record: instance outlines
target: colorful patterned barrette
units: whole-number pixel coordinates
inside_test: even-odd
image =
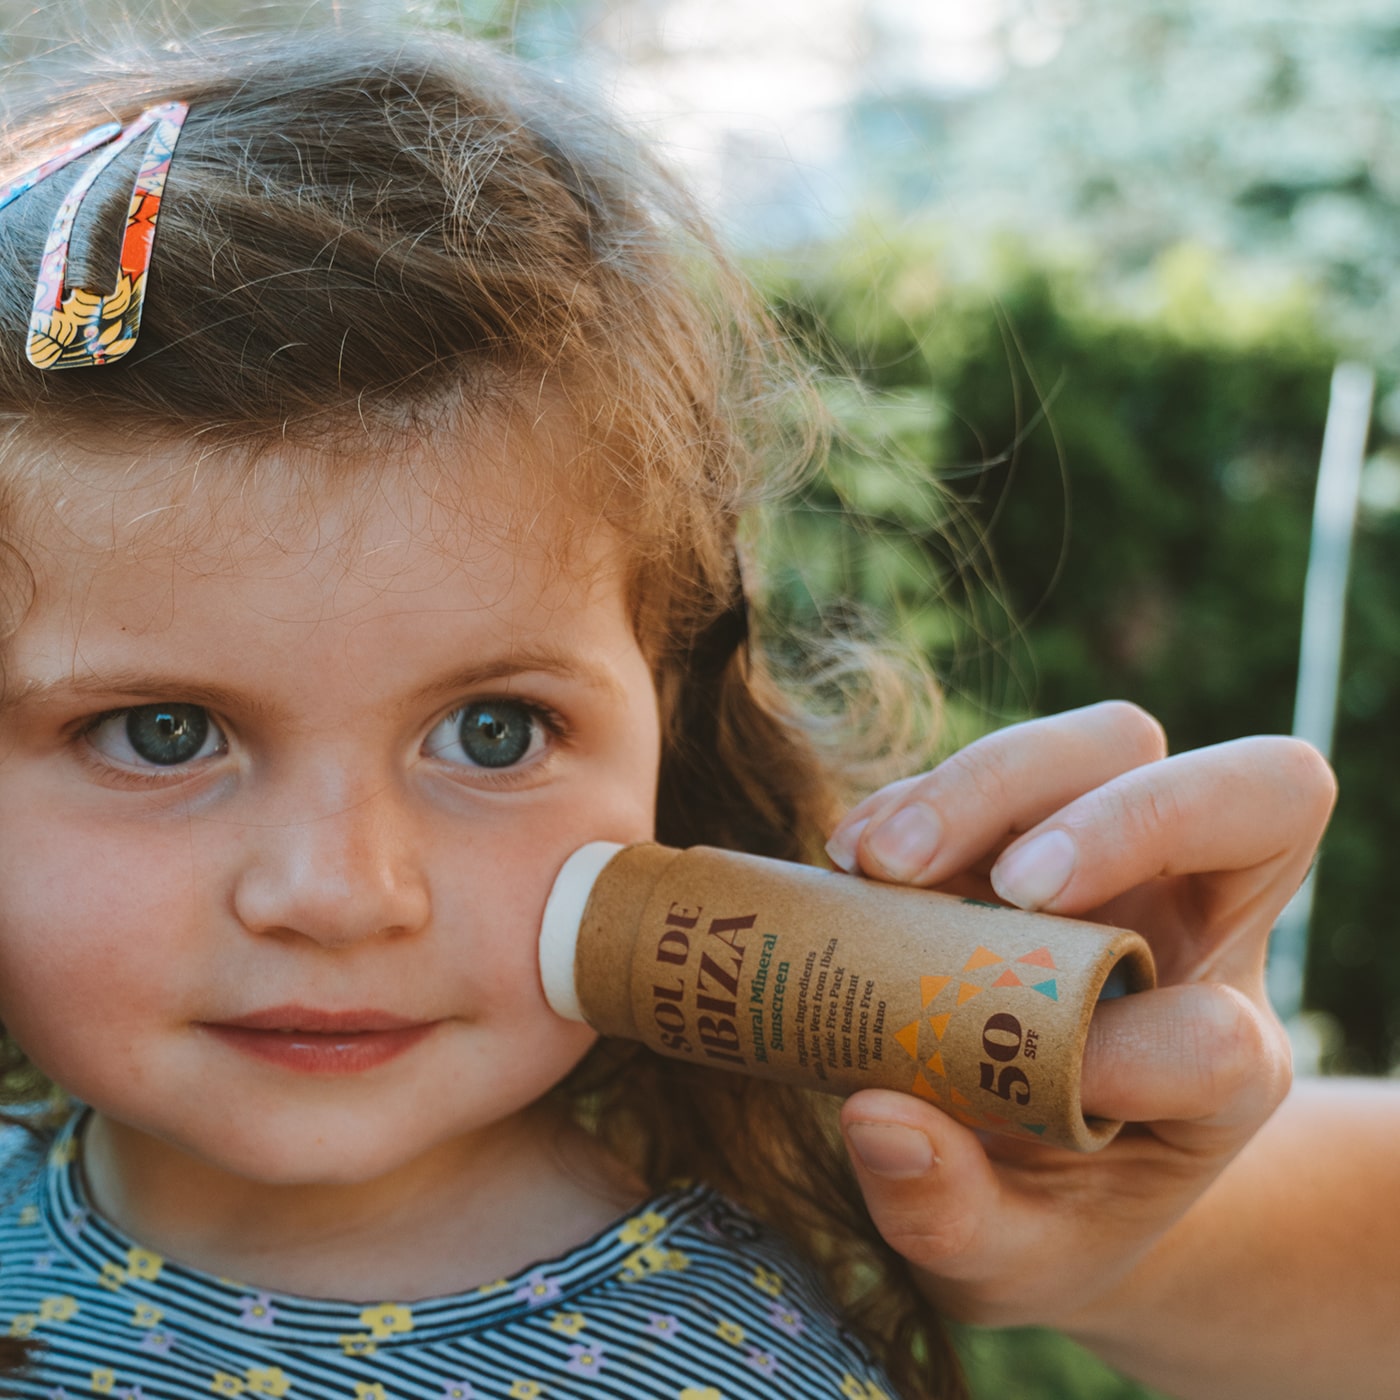
[[[77,138],[45,161],[0,188],[0,211],[46,178],[85,154],[108,142],[121,132],[120,123],[111,122],[99,126]]]
[[[53,220],[39,271],[26,348],[28,361],[42,370],[87,367],[113,363],[132,349],[139,331],[158,213],[171,159],[188,107],[173,101],[147,110],[124,129],[114,122],[97,127],[0,190],[0,209],[58,170],[91,151],[104,147],[67,193]],[[115,287],[107,294],[65,286],[69,247],[79,206],[99,176],[112,162],[149,130],[150,135],[129,203]]]

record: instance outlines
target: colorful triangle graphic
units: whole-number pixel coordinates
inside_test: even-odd
[[[952,979],[946,976],[925,976],[920,978],[921,988],[922,1005],[926,1007],[940,994]]]
[[[1003,961],[1001,957],[984,946],[979,945],[961,970],[965,972],[970,972]]]
[[[955,1087],[950,1087],[950,1094],[951,1100],[954,1105],[959,1107],[970,1108],[972,1105],[971,1100],[966,1097]]]
[[[941,1077],[946,1078],[947,1072],[942,1059],[941,1052],[935,1052],[933,1056],[926,1062],[926,1068]]]
[[[1009,968],[992,984],[995,987],[1003,987],[1020,986],[1024,985],[1021,979]]]
[[[912,1087],[912,1092],[917,1096],[933,1102],[942,1102],[942,1098],[935,1087],[921,1074],[917,1074]]]
[[[1047,1125],[1041,1124],[1022,1124],[1021,1127],[1025,1130],[1038,1135],[1043,1135],[1047,1130]]]
[[[984,988],[967,983],[961,983],[958,990],[957,1005],[961,1006],[982,992]]]
[[[1017,959],[1017,961],[1047,968],[1051,970],[1057,970],[1050,950],[1043,946]]]
[[[941,1041],[946,1031],[948,1024],[951,1019],[952,1013],[944,1013],[929,1018],[929,1024],[933,1031],[936,1038]]]
[[[1034,984],[1032,989],[1053,1000],[1058,1000],[1056,980],[1052,979],[1045,982]]]
[[[918,1037],[919,1027],[918,1022],[913,1022],[894,1034],[894,1039],[912,1058],[917,1059],[918,1055]]]

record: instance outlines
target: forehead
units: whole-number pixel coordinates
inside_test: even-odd
[[[588,500],[585,452],[561,414],[533,419],[499,416],[451,433],[405,435],[370,447],[332,451],[290,447],[253,454],[170,442],[104,447],[88,443],[22,444],[6,532],[16,544],[41,595],[126,574],[135,586],[143,573],[153,577],[335,572],[390,589],[410,574],[430,586],[433,574],[528,561],[536,573],[575,579],[598,572],[617,575],[626,567],[620,542]]]

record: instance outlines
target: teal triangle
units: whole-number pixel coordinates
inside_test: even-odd
[[[1022,1124],[1021,1126],[1026,1130],[1039,1135],[1043,1135],[1047,1130],[1047,1125],[1039,1124]]]
[[[1058,1000],[1056,980],[1052,979],[1045,982],[1033,985],[1033,990],[1037,991],[1053,1000]]]

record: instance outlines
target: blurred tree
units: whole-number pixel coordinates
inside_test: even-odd
[[[1005,258],[995,293],[937,281],[937,252],[912,239],[881,243],[876,276],[861,280],[863,250],[774,276],[775,296],[789,322],[831,366],[854,370],[868,391],[834,406],[864,419],[840,440],[830,470],[810,488],[794,528],[803,545],[777,577],[796,616],[814,612],[809,596],[850,596],[867,609],[892,599],[953,694],[983,706],[985,724],[1123,695],[1159,714],[1179,749],[1290,727],[1313,489],[1335,348],[1315,330],[1305,307],[1257,305],[1229,285],[1162,273],[1158,315],[1129,316],[1089,297],[1083,277]],[[1400,515],[1378,508],[1361,520],[1336,755],[1344,795],[1323,852],[1310,967],[1309,1000],[1343,1026],[1342,1066],[1384,1071],[1400,1047],[1400,949],[1385,934],[1392,916],[1384,873],[1399,820],[1400,738],[1388,720],[1400,710]],[[922,483],[892,502],[902,473]]]
[[[1010,57],[1002,81],[974,95],[941,96],[915,86],[872,92],[852,125],[856,163],[875,170],[892,126],[902,121],[928,143],[922,164],[940,175],[908,186],[921,213],[937,211],[966,230],[971,245],[988,229],[1017,229],[1041,245],[1091,248],[1099,279],[1115,282],[1125,296],[1151,296],[1154,285],[1142,276],[1164,252],[1187,240],[1239,255],[1236,273],[1261,288],[1283,289],[1299,278],[1317,291],[1334,334],[1383,364],[1400,365],[1400,11],[1387,0],[1181,0],[1004,0],[1004,43]],[[1038,24],[1056,43],[1028,48],[1021,36]],[[898,175],[907,182],[915,163],[907,149]]]

